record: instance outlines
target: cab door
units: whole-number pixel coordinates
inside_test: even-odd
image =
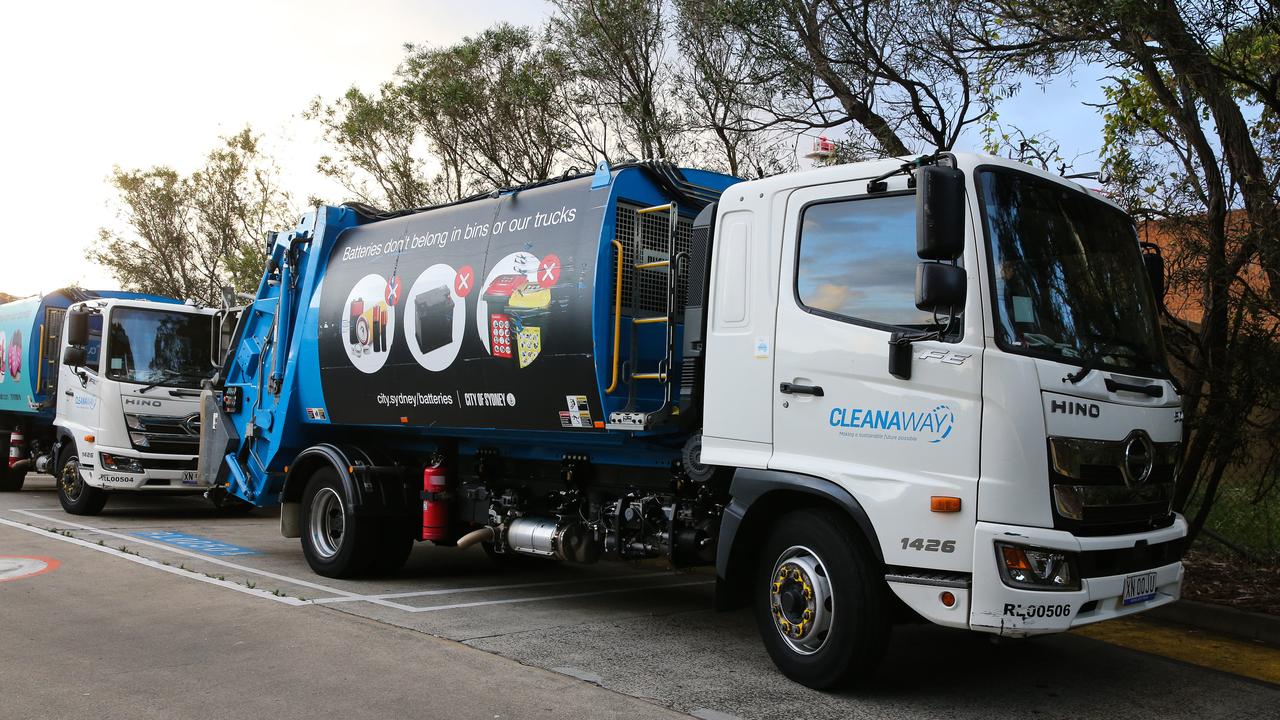
[[[83,440],[86,435],[95,435],[99,424],[100,404],[100,372],[103,319],[101,314],[95,313],[88,318],[88,340],[85,346],[85,367],[71,367],[61,363],[57,388],[59,393],[58,401],[57,424],[69,430],[75,438],[82,465],[92,467],[96,464],[91,444]]]
[[[866,180],[800,189],[791,195],[786,211],[777,316],[772,467],[831,480],[848,490],[869,514],[888,565],[969,570],[977,488],[982,338],[974,272],[969,270],[968,311],[954,321],[946,339],[913,343],[911,377],[903,380],[888,373],[889,340],[895,331],[919,332],[935,320],[915,307],[916,240],[915,195],[899,177],[889,191],[868,196]],[[961,497],[961,511],[944,515],[930,511],[931,496]]]

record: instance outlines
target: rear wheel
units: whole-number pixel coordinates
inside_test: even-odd
[[[875,669],[887,645],[891,623],[886,585],[866,542],[844,515],[823,508],[790,512],[777,521],[765,543],[753,582],[754,606],[759,632],[775,665],[792,680],[819,689],[865,680]]]
[[[404,564],[413,549],[415,538],[412,533],[413,527],[405,521],[394,519],[382,519],[385,524],[380,527],[380,537],[369,568],[373,574],[386,575],[398,571]]]
[[[89,486],[84,481],[74,448],[65,457],[57,481],[57,496],[65,512],[75,515],[97,515],[103,508],[107,500],[107,493],[100,489]]]
[[[366,519],[354,517],[336,471],[331,467],[325,467],[312,475],[303,493],[301,540],[305,557],[315,573],[328,577],[343,578],[355,577],[366,572],[379,545],[380,538],[376,528]]]

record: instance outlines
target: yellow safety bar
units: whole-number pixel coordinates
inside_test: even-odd
[[[671,264],[669,260],[659,260],[635,265],[635,269],[650,269],[662,267],[667,267]]]
[[[637,210],[637,214],[647,214],[672,209],[672,204],[670,203],[644,208]]]
[[[40,335],[39,352],[37,364],[36,392],[40,392],[44,359],[45,338],[44,325],[40,324]]]
[[[655,317],[637,318],[633,320],[633,324],[649,324],[664,323],[668,321],[667,317],[657,316]]]
[[[616,253],[615,295],[614,300],[615,308],[612,362],[612,374],[611,383],[606,390],[606,394],[610,394],[617,389],[619,378],[620,333],[621,313],[621,303],[623,268],[623,245],[616,239],[611,241]]]

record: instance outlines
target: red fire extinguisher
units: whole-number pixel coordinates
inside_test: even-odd
[[[451,494],[448,490],[446,471],[441,467],[426,467],[423,472],[422,509],[422,539],[436,541],[447,540],[450,534],[449,505]]]
[[[25,439],[21,427],[13,429],[11,435],[8,462],[8,466],[12,468],[16,464],[20,461],[26,458],[25,445]]]

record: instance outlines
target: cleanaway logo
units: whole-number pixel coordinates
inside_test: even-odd
[[[854,407],[833,407],[829,416],[829,425],[843,436],[850,437],[918,442],[923,441],[933,444],[942,442],[951,434],[955,424],[955,413],[945,404],[941,404],[930,410],[878,409]]]

